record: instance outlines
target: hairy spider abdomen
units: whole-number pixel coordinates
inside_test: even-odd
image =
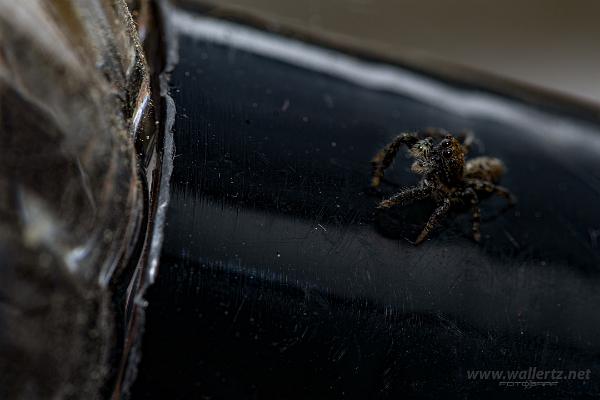
[[[468,179],[477,179],[487,181],[493,183],[498,183],[505,170],[504,164],[500,159],[486,156],[482,156],[467,160],[464,171],[464,177]]]

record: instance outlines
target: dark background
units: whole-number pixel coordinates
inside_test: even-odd
[[[598,247],[600,184],[599,125],[476,90],[437,82],[440,94],[458,102],[473,95],[483,107],[467,113],[397,91],[371,90],[341,79],[181,34],[179,46],[180,60],[170,80],[177,110],[174,132],[176,152],[164,246],[158,278],[148,294],[147,320],[139,376],[133,390],[133,398],[336,398],[465,397],[522,395],[524,389],[499,387],[497,381],[469,381],[466,370],[591,369],[591,381],[562,381],[557,387],[528,389],[528,394],[549,399],[600,393],[599,284],[600,251]],[[472,129],[481,143],[477,151],[501,158],[509,168],[502,182],[519,197],[517,207],[506,210],[501,200],[488,198],[483,204],[482,244],[472,242],[467,215],[453,215],[423,246],[415,247],[406,241],[425,222],[431,205],[424,203],[405,209],[374,212],[380,197],[417,181],[408,171],[409,162],[400,154],[380,194],[369,191],[370,158],[397,133],[432,126],[453,130]]]

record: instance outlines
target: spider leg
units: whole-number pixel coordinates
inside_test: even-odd
[[[380,202],[377,208],[382,209],[389,208],[398,205],[405,205],[409,203],[417,200],[421,200],[427,198],[432,192],[431,188],[427,187],[420,187],[418,186],[405,189],[395,194],[389,198],[384,200]]]
[[[467,188],[464,193],[464,196],[468,197],[472,215],[472,227],[473,239],[478,242],[481,240],[480,226],[481,222],[481,214],[479,204],[478,206],[479,201],[478,197],[475,191],[471,188]]]
[[[450,201],[447,197],[434,211],[430,217],[426,225],[421,232],[415,242],[415,246],[421,243],[427,238],[432,229],[433,229],[438,225],[440,221],[448,212],[450,208]]]
[[[419,140],[415,135],[404,133],[397,137],[380,151],[375,156],[371,162],[373,170],[372,175],[372,181],[371,186],[375,188],[379,186],[384,175],[384,171],[392,162],[400,148],[404,144],[410,148]]]
[[[475,137],[471,131],[463,131],[457,135],[457,138],[462,142],[462,146],[464,154],[466,155],[470,152],[472,148],[475,143]]]
[[[516,197],[507,189],[501,186],[499,186],[487,181],[478,179],[466,179],[466,181],[469,186],[477,191],[483,191],[488,193],[492,193],[500,196],[506,199],[506,200],[509,205],[514,205],[516,202]]]

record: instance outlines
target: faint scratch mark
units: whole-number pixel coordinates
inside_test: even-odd
[[[592,248],[597,249],[598,247],[598,240],[600,237],[600,229],[589,228],[588,231],[590,238]]]
[[[511,243],[516,249],[520,249],[520,246],[516,239],[506,230],[503,229],[503,231],[505,235]]]
[[[246,299],[246,297],[244,296],[241,301],[239,306],[236,312],[232,321],[232,327],[234,326],[241,311],[245,303]]]

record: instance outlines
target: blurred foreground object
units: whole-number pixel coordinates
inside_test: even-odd
[[[128,348],[122,344],[133,312],[128,312],[145,286],[141,278],[144,265],[138,262],[148,250],[144,240],[152,213],[143,167],[157,168],[158,162],[147,156],[143,164],[136,159],[134,144],[138,135],[154,139],[159,127],[155,122],[156,114],[151,105],[150,76],[134,24],[124,0],[56,1],[0,1],[0,398],[98,398],[102,390],[110,392],[112,383],[125,379],[109,363],[118,365]],[[142,155],[151,153],[146,146]]]

